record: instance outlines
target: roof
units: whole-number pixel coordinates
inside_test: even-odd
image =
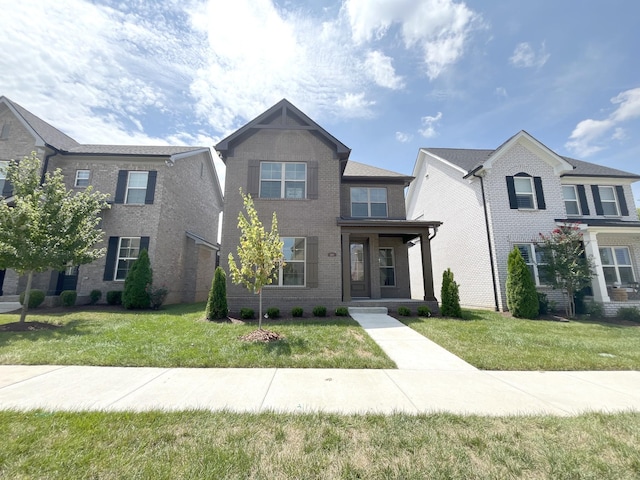
[[[414,177],[409,176],[395,172],[349,160],[347,163],[343,174],[343,178],[348,179],[373,179],[396,180],[410,182]]]
[[[102,145],[82,144],[64,153],[78,154],[113,155],[155,156],[168,156],[205,149],[209,149],[206,147],[166,146],[127,145]]]

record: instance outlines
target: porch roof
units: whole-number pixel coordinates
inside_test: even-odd
[[[417,237],[426,233],[430,228],[434,230],[434,236],[442,222],[438,221],[420,221],[401,219],[389,219],[383,218],[377,219],[369,218],[365,219],[357,218],[345,218],[339,217],[336,224],[351,233],[376,233],[383,236],[398,236],[402,237],[404,242],[408,242]]]
[[[560,223],[567,223],[578,224],[596,227],[614,227],[618,228],[621,227],[636,228],[640,228],[640,221],[628,221],[617,219],[599,219],[583,218],[579,219],[573,218],[569,218],[567,219],[555,219],[555,222]]]

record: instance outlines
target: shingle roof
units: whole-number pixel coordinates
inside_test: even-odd
[[[412,179],[413,177],[372,166],[349,160],[344,171],[343,177],[370,177],[404,179]]]

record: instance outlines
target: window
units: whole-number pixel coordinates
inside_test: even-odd
[[[619,216],[618,204],[617,202],[615,190],[613,186],[599,186],[600,202],[601,202],[603,215],[614,216]]]
[[[393,248],[379,248],[379,260],[380,280],[380,284],[382,287],[387,286],[396,286],[395,274],[394,253]]]
[[[535,244],[516,244],[515,246],[519,249],[523,258],[529,269],[536,285],[539,286],[548,284],[545,271],[541,267],[547,264],[544,259],[544,255],[542,251],[537,248]]]
[[[567,186],[562,187],[565,207],[567,215],[572,216],[576,216],[581,215],[578,193],[577,192],[576,186],[572,185]]]
[[[0,130],[0,140],[8,140],[9,136],[10,124],[6,123],[5,123]]]
[[[306,163],[290,163],[262,162],[260,166],[260,198],[275,198],[302,199],[306,198]]]
[[[306,244],[306,239],[302,237],[283,237],[283,254],[286,265],[280,267],[277,273],[277,278],[275,284],[279,286],[305,286],[305,280]]]
[[[89,186],[90,170],[76,170],[75,185],[75,187],[85,187]]]
[[[611,286],[615,284],[626,285],[635,282],[635,277],[632,266],[630,253],[628,247],[601,247],[599,250],[606,284]]]
[[[0,161],[0,197],[1,195],[2,197],[5,184],[7,172],[7,170],[9,163],[8,161]]]
[[[132,265],[139,255],[140,249],[140,237],[121,237],[119,240],[118,250],[114,280],[125,280],[128,273]]]
[[[514,182],[517,204],[519,209],[535,209],[535,202],[532,178],[530,177],[515,177]]]
[[[377,188],[351,187],[351,207],[352,217],[387,217],[387,192],[386,188]]]
[[[145,204],[148,178],[148,172],[130,171],[128,174],[128,178],[125,202],[127,204]]]

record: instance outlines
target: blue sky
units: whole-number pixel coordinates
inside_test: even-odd
[[[170,0],[166,1],[0,0],[0,92],[83,143],[212,145],[285,97],[351,148],[351,159],[410,175],[419,147],[495,148],[523,128],[557,153],[640,174],[640,27],[640,2],[625,0],[511,0],[507,1],[397,0]],[[633,188],[639,205],[640,183]],[[225,168],[217,161],[222,181]]]

